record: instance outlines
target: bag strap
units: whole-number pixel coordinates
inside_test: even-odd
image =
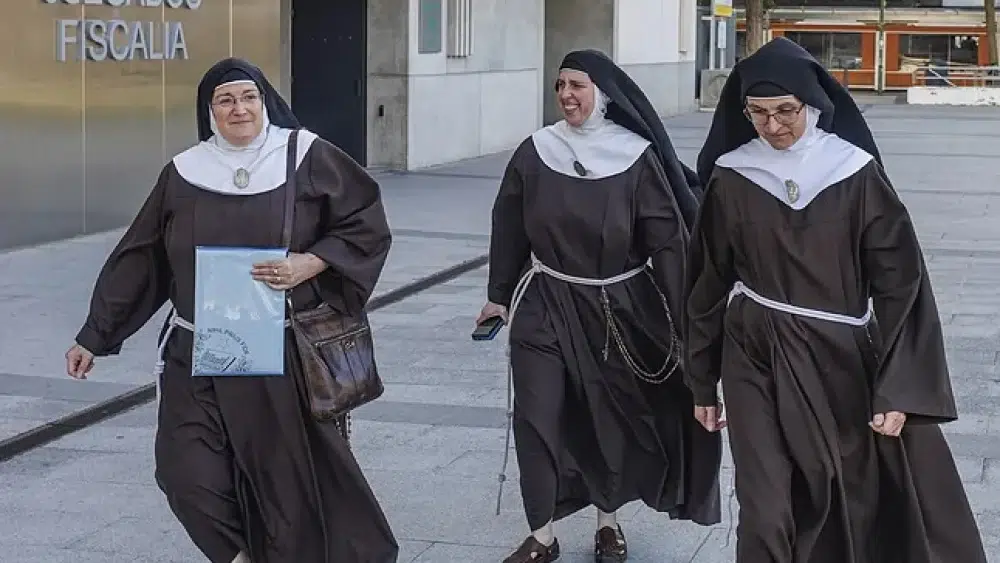
[[[295,179],[297,171],[297,142],[299,130],[295,129],[290,134],[287,146],[286,163],[286,173],[285,196],[282,235],[282,244],[290,253],[294,221],[297,187]],[[291,300],[291,291],[285,291],[285,300],[289,316],[295,321],[291,312],[295,310]]]
[[[282,245],[291,252],[291,245],[294,222],[294,215],[297,190],[296,176],[297,172],[297,142],[299,130],[295,129],[290,133],[287,148],[285,198],[282,241]],[[317,296],[321,297],[320,287],[315,277],[308,282]],[[295,311],[291,300],[291,289],[286,294],[286,303],[291,311]],[[291,319],[294,323],[294,315]]]
[[[282,245],[290,250],[293,228],[295,207],[297,188],[295,180],[297,169],[297,141],[299,130],[291,131],[287,146],[285,198],[282,241]]]

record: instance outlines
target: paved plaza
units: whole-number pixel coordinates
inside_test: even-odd
[[[505,360],[503,341],[475,343],[468,336],[485,296],[485,267],[373,313],[378,357],[387,388],[382,399],[357,411],[352,443],[403,547],[400,563],[498,563],[526,536],[513,453],[500,516],[494,515],[498,473],[504,450]],[[1000,563],[1000,221],[1000,108],[931,108],[879,104],[865,107],[890,175],[912,213],[927,256],[945,329],[961,419],[945,427],[994,563]],[[155,405],[146,405],[0,464],[0,560],[4,563],[191,563],[203,561],[171,514],[152,477]],[[70,381],[63,376],[62,355],[82,320],[93,278],[118,234],[114,233],[0,255],[0,311],[8,321],[0,330],[0,439],[114,394],[149,382],[155,326],[148,327],[127,344],[121,358],[102,359],[89,382]],[[505,162],[505,154],[417,173],[380,175],[397,242],[379,293],[487,251],[490,206]],[[639,506],[629,506],[620,514],[634,563],[731,563],[734,542],[726,506],[723,523],[711,529],[673,521]],[[588,509],[556,525],[567,563],[592,561],[594,514]],[[703,113],[669,119],[668,128],[680,155],[692,165],[712,115]],[[729,498],[731,470],[728,456],[723,477],[724,494]]]

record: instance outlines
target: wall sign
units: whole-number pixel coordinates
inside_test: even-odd
[[[716,17],[728,18],[733,16],[733,0],[713,0],[712,4],[713,8],[713,15]]]
[[[116,8],[133,7],[157,8],[156,16],[162,14],[166,17],[140,21],[127,21],[119,19],[55,19],[56,59],[60,61],[87,59],[91,61],[166,60],[188,60],[189,55],[182,22],[169,20],[170,10],[197,10],[204,0],[41,0],[46,4],[96,6]]]

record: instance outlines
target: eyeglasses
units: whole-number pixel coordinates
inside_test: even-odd
[[[237,99],[231,95],[224,95],[215,100],[212,105],[219,107],[225,110],[231,110],[236,106]],[[245,106],[252,106],[258,104],[261,99],[261,95],[258,93],[245,93],[238,98],[238,100]]]
[[[788,126],[794,124],[797,119],[799,114],[806,105],[801,103],[797,108],[782,108],[773,112],[769,112],[765,110],[744,108],[743,112],[747,119],[757,126],[766,126],[773,116],[777,123],[784,126]]]

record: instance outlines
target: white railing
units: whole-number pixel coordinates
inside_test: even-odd
[[[1000,87],[1000,66],[969,66],[947,65],[928,65],[916,67],[913,71],[913,85],[918,86],[982,87]]]

